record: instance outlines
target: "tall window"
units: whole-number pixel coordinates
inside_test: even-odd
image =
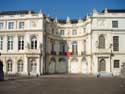
[[[119,60],[114,60],[114,68],[119,68],[120,67]]]
[[[37,49],[37,39],[34,35],[31,39],[31,49]]]
[[[13,37],[12,36],[8,36],[7,47],[8,45],[8,50],[13,50]]]
[[[112,21],[112,28],[118,28],[118,21]]]
[[[72,44],[72,52],[74,55],[77,54],[77,42],[75,40]]]
[[[64,42],[60,42],[60,51],[61,53],[65,53],[65,43]]]
[[[24,22],[19,22],[19,29],[24,29]]]
[[[99,47],[100,49],[104,49],[105,47],[105,39],[104,35],[100,35],[99,38]]]
[[[0,36],[0,50],[4,49],[3,48],[3,38],[4,37]]]
[[[53,53],[54,49],[54,43],[52,41],[51,48],[52,48],[51,50]]]
[[[0,30],[3,29],[3,24],[4,23],[0,22]]]
[[[113,51],[119,51],[119,36],[113,36]]]
[[[75,30],[73,30],[72,33],[72,35],[77,35],[77,31]]]
[[[64,30],[60,30],[60,35],[64,35]]]
[[[9,22],[8,25],[8,29],[14,29],[14,22]]]
[[[18,50],[24,50],[24,37],[23,36],[19,36],[18,39]]]
[[[17,65],[18,72],[23,72],[23,62],[24,61],[20,60]]]
[[[13,69],[12,65],[13,67],[12,60],[8,60],[7,63],[7,72],[12,72],[12,67]]]

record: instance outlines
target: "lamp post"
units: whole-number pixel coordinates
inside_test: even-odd
[[[110,58],[110,72],[112,72],[112,58],[114,55],[112,51],[112,44],[110,44],[110,51],[111,49]]]
[[[41,64],[42,63],[42,51],[44,51],[42,49],[43,48],[43,45],[40,43],[40,68],[39,71],[40,71],[40,75],[41,75],[41,70],[43,70],[43,64]],[[41,65],[42,65],[42,66]],[[41,68],[42,68],[42,69]]]
[[[4,62],[0,61],[0,81],[3,81],[4,80],[4,76],[3,67],[3,63]],[[1,56],[1,52],[0,54]]]

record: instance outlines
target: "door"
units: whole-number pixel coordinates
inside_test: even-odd
[[[71,61],[71,73],[80,73],[80,68],[81,70],[80,63],[81,62],[78,62],[77,58],[73,58]]]
[[[53,74],[54,72],[55,74],[55,63],[57,63],[53,60],[52,60],[49,65],[49,73]]]
[[[83,65],[83,73],[87,73],[88,67],[87,61],[86,63],[84,60]]]
[[[106,63],[104,59],[101,59],[99,62],[98,66],[98,70],[99,72],[102,71],[106,71]]]
[[[65,59],[62,58],[58,60],[60,61],[56,63],[56,72],[59,73],[66,73],[67,71],[67,64]]]

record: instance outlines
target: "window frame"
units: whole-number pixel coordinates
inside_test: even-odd
[[[64,30],[62,29],[61,28],[60,33],[61,36],[64,35]]]
[[[114,66],[112,67],[116,68],[120,68],[120,60],[114,60]]]
[[[37,42],[37,37],[36,36],[32,36],[31,39],[31,49],[37,49],[37,45],[38,47]]]
[[[112,28],[118,28],[118,21],[117,20],[113,20],[112,23]]]
[[[24,21],[20,21],[19,24],[19,29],[24,29],[25,27],[25,22]]]
[[[2,22],[0,22],[0,29],[1,31],[4,27],[4,23]]]
[[[18,50],[24,50],[24,36],[18,36]]]
[[[12,22],[8,22],[8,29],[14,29],[14,26],[15,22],[11,21]]]
[[[119,36],[113,36],[113,51],[119,51]]]
[[[4,37],[0,36],[0,50],[3,50],[3,38]]]
[[[14,44],[13,46],[14,42],[14,37],[12,36],[8,36],[7,39],[7,50],[13,50]]]

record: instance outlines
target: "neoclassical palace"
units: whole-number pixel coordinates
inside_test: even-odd
[[[37,13],[33,11],[29,10],[17,11],[4,11],[0,12],[0,60],[4,65],[3,69],[5,74],[10,74],[31,75],[54,74],[58,73],[59,74],[96,74],[102,71],[113,73],[113,75],[120,75],[122,71],[125,67],[125,9],[106,9],[101,12],[99,12],[94,9],[91,14],[86,16],[84,19],[80,18],[76,20],[69,17],[68,16],[66,20],[49,17],[45,15],[40,11]]]

